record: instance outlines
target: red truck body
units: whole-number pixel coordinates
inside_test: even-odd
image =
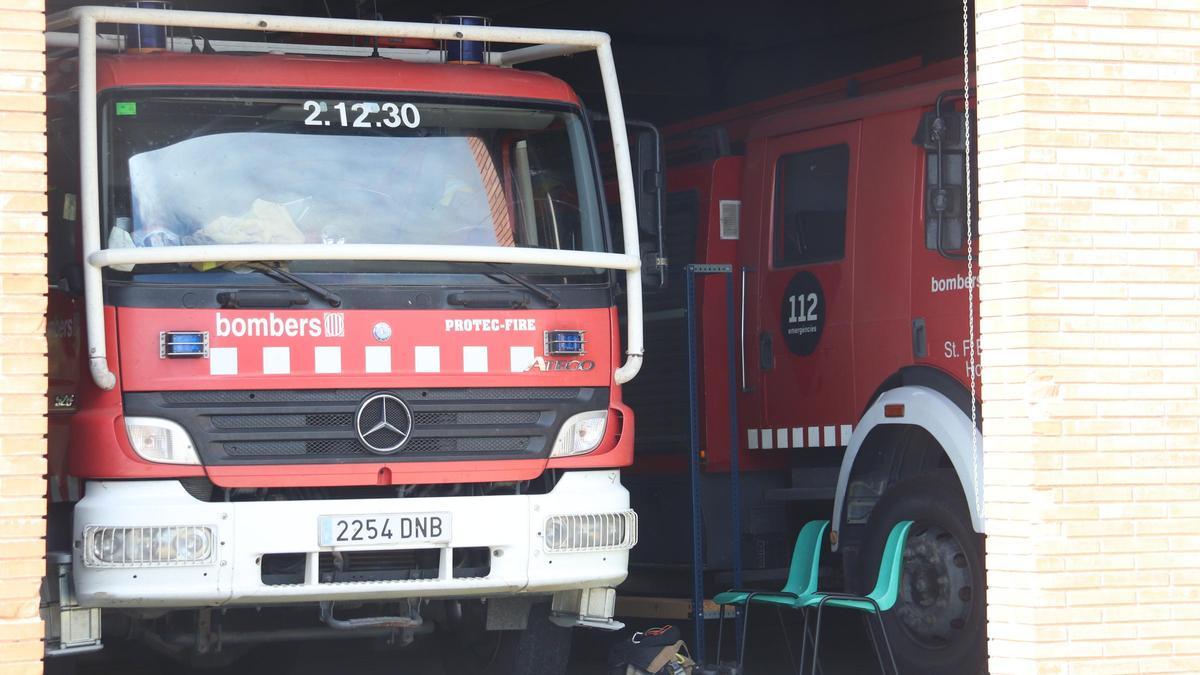
[[[833,550],[841,555],[847,587],[861,588],[894,521],[922,517],[911,536],[907,584],[930,574],[940,592],[907,593],[897,613],[901,662],[916,672],[966,672],[982,655],[983,563],[976,477],[981,466],[972,406],[980,391],[968,368],[973,361],[970,298],[975,279],[968,265],[961,207],[954,225],[937,226],[929,201],[939,187],[929,168],[945,161],[947,182],[962,171],[962,135],[946,139],[940,159],[928,132],[936,108],[949,128],[962,129],[962,62],[925,64],[911,60],[667,127],[667,252],[673,274],[666,290],[647,292],[648,356],[661,362],[673,348],[665,336],[685,334],[682,268],[689,263],[731,265],[734,274],[735,368],[743,540],[738,543],[746,569],[785,571],[795,534],[805,518],[830,518]],[[724,277],[697,276],[699,446],[703,463],[705,565],[718,571],[732,566],[729,527],[730,429],[728,311]],[[673,403],[639,425],[639,455],[629,475],[633,501],[648,528],[661,529],[686,516],[685,484],[677,479],[687,468],[687,387],[682,370],[666,374],[656,368],[626,390],[626,400],[636,411],[670,396]],[[686,541],[677,540],[636,550],[633,563],[683,563]],[[937,519],[918,511],[913,494],[926,495],[955,515]],[[959,238],[939,247],[936,236]],[[961,188],[949,198],[965,201]]]

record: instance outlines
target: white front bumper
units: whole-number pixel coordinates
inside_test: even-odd
[[[566,472],[550,493],[539,495],[255,502],[202,502],[190,496],[177,481],[89,482],[74,515],[74,541],[82,544],[87,526],[212,526],[216,532],[216,552],[209,563],[195,565],[100,568],[86,566],[77,543],[73,568],[77,596],[81,605],[105,607],[172,607],[425,597],[477,597],[613,586],[626,579],[629,550],[549,553],[542,542],[543,526],[549,515],[619,513],[629,508],[629,497],[616,470]],[[443,545],[438,579],[328,583],[318,581],[317,554],[334,549],[318,545],[318,517],[329,515],[428,513],[449,512],[453,523],[450,543]],[[307,572],[304,583],[266,586],[261,579],[260,559],[266,553],[307,553]],[[490,572],[486,577],[454,579],[448,562],[455,547],[489,547],[492,552]]]

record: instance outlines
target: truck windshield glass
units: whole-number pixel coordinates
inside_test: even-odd
[[[105,221],[106,247],[160,247],[215,244],[424,244],[527,247],[591,251],[607,251],[588,141],[580,116],[565,109],[454,103],[396,94],[349,94],[204,96],[120,93],[105,104],[107,155]],[[329,271],[350,269],[345,261],[293,263],[292,270]]]

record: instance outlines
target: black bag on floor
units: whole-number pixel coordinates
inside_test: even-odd
[[[689,656],[678,627],[667,625],[635,633],[614,645],[610,650],[608,660],[608,675],[691,675],[695,664]]]

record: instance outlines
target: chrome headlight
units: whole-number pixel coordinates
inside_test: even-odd
[[[623,512],[596,514],[564,515],[551,516],[545,521],[543,539],[546,550],[552,552],[582,552],[629,549],[636,545],[638,533],[636,512],[628,510]]]
[[[213,528],[206,526],[171,526],[115,527],[87,526],[84,533],[85,545],[85,565],[92,567],[152,566],[202,564],[209,562],[212,558],[214,534]]]
[[[555,441],[550,457],[565,457],[585,454],[594,450],[603,438],[609,412],[603,410],[580,413],[568,418],[562,427]]]
[[[179,424],[166,419],[146,417],[125,417],[125,424],[129,441],[134,451],[145,460],[158,463],[199,465],[200,461],[190,436]]]

